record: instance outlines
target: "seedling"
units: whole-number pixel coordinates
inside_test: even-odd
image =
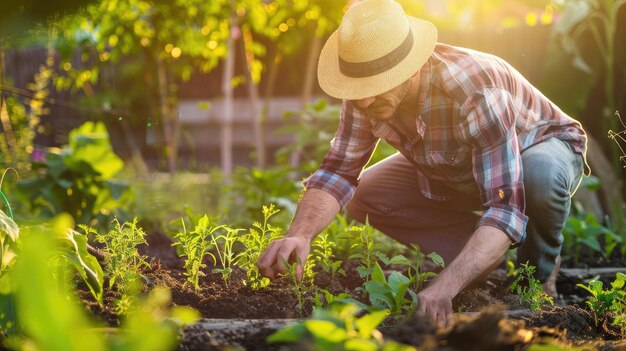
[[[375,265],[377,261],[377,257],[375,253],[375,242],[373,236],[374,228],[369,225],[366,220],[366,224],[362,226],[353,226],[350,230],[358,234],[358,242],[355,242],[351,247],[351,249],[357,252],[353,254],[348,259],[360,259],[360,265],[356,269],[360,277],[369,280]]]
[[[437,273],[430,271],[424,271],[424,263],[426,259],[430,260],[437,266],[443,268],[444,264],[443,258],[435,252],[432,252],[427,255],[422,253],[419,246],[415,244],[411,244],[411,260],[402,255],[397,255],[391,258],[388,258],[384,255],[381,254],[377,257],[386,265],[399,265],[408,267],[407,275],[411,283],[411,287],[414,291],[418,291],[422,289],[426,281],[431,279],[437,276]]]
[[[272,204],[269,206],[263,206],[262,212],[264,218],[263,223],[257,222],[253,222],[253,226],[240,240],[246,248],[241,254],[237,256],[237,265],[246,272],[247,278],[245,284],[255,290],[267,287],[270,283],[269,279],[262,277],[256,265],[261,253],[265,250],[271,241],[281,236],[281,232],[280,228],[272,226],[269,222],[272,217],[280,211]]]
[[[363,308],[355,304],[333,304],[327,309],[314,308],[311,319],[290,325],[267,337],[267,343],[303,343],[306,350],[384,350],[407,351],[415,350],[414,347],[397,343],[392,341],[384,340],[382,333],[377,328],[385,319],[389,312],[387,310],[375,311],[362,315]]]
[[[595,313],[597,325],[597,316],[603,316],[608,312],[614,313],[615,317],[613,323],[618,326],[624,331],[626,331],[626,274],[617,272],[615,280],[611,284],[611,289],[604,290],[602,281],[593,280],[587,285],[581,284],[577,284],[577,286],[586,290],[592,295],[586,302],[589,307]]]
[[[344,261],[334,258],[334,250],[336,246],[335,242],[329,239],[329,233],[325,233],[317,236],[313,243],[313,254],[315,257],[316,265],[320,267],[324,272],[329,273],[332,279],[337,274],[345,276],[345,270],[340,267]]]
[[[328,290],[316,288],[314,298],[314,303],[315,307],[320,308],[328,307],[334,304],[343,304],[348,303],[355,304],[364,309],[368,306],[356,300],[349,294],[343,292],[336,295],[331,294]]]
[[[372,271],[371,279],[364,283],[364,288],[367,293],[372,306],[378,309],[385,309],[389,310],[391,314],[400,314],[405,311],[410,315],[415,309],[418,303],[417,294],[410,289],[411,280],[398,271],[392,271],[386,279],[382,269],[377,262]],[[410,299],[406,297],[408,292]]]
[[[141,244],[146,244],[145,237],[146,234],[143,229],[137,226],[137,217],[131,222],[125,222],[122,224],[115,218],[113,222],[116,228],[104,235],[96,233],[96,240],[105,245],[104,251],[107,254],[105,259],[107,271],[109,274],[109,289],[115,285],[120,292],[125,293],[135,289],[139,287],[139,283],[142,278],[141,271],[142,267],[149,267],[146,257],[139,254],[136,248]]]
[[[285,259],[281,255],[281,259],[286,268],[287,273],[291,280],[293,285],[293,290],[298,302],[298,307],[299,317],[301,318],[303,317],[304,303],[304,295],[307,290],[306,283],[297,279],[297,268],[301,263],[299,258],[297,262],[290,263]]]
[[[538,310],[543,306],[548,305],[554,305],[553,298],[545,293],[541,284],[540,281],[533,276],[536,267],[527,263],[522,264],[515,270],[511,261],[506,261],[515,279],[510,287],[510,291],[520,296],[520,303],[530,304],[530,310]],[[523,282],[528,282],[527,286],[523,285]]]
[[[193,231],[189,232],[186,230],[185,221],[181,219],[183,230],[174,236],[180,241],[171,245],[175,246],[180,246],[182,250],[181,256],[186,258],[184,265],[186,271],[187,283],[191,283],[196,290],[200,290],[199,281],[199,277],[206,275],[200,270],[207,266],[202,262],[212,244],[209,238],[216,231],[225,227],[223,226],[211,226],[209,219],[206,215],[198,219],[198,223]]]
[[[241,229],[233,229],[225,227],[221,227],[227,232],[224,234],[216,235],[215,230],[211,235],[211,243],[217,254],[217,257],[209,252],[209,254],[213,260],[216,267],[218,259],[221,267],[222,268],[215,268],[211,271],[214,273],[220,273],[227,287],[229,284],[230,276],[233,270],[232,268],[233,264],[236,259],[235,253],[233,249],[234,244],[238,241],[237,234]]]
[[[587,213],[584,218],[580,218],[572,216],[568,218],[563,231],[564,239],[564,250],[573,261],[576,266],[584,246],[608,258],[620,243],[623,251],[626,246],[622,241],[622,237],[600,224],[595,216],[591,213]],[[604,237],[604,244],[601,244],[600,237]]]

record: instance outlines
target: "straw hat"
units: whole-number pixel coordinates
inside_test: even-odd
[[[394,88],[414,75],[432,54],[437,40],[437,30],[432,23],[406,15],[400,4],[391,0],[367,0],[353,6],[343,17],[340,27],[331,35],[321,51],[318,64],[318,78],[320,86],[328,95],[339,99],[354,100],[375,96]]]

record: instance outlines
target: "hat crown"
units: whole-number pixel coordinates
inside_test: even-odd
[[[384,56],[400,46],[407,36],[410,28],[407,18],[400,4],[390,0],[367,0],[354,6],[345,14],[338,31],[338,54],[341,59],[348,62],[368,62]]]

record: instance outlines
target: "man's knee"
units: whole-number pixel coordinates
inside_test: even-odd
[[[567,184],[566,175],[557,165],[548,163],[540,163],[536,165],[529,165],[531,170],[524,172],[524,183],[526,198],[526,204],[527,208],[539,210],[548,210],[552,208],[556,205],[563,204],[569,200],[570,196],[569,188]]]

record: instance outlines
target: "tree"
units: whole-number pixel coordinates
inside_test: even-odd
[[[85,78],[95,79],[103,65],[119,62],[124,58],[135,57],[142,61],[142,86],[147,89],[152,108],[151,115],[159,117],[150,126],[161,126],[169,169],[172,173],[176,169],[179,126],[177,115],[177,92],[180,82],[189,79],[193,72],[209,72],[227,55],[226,42],[229,36],[230,3],[226,0],[203,1],[199,0],[178,0],[172,1],[150,0],[102,0],[96,4],[90,5],[72,18],[65,19],[62,26],[64,30],[57,46],[65,59],[62,65],[73,79],[59,79],[56,86],[67,88],[82,88],[87,82]],[[95,57],[95,64],[84,68],[72,68],[69,54],[77,49],[83,50],[86,61],[90,57]]]

